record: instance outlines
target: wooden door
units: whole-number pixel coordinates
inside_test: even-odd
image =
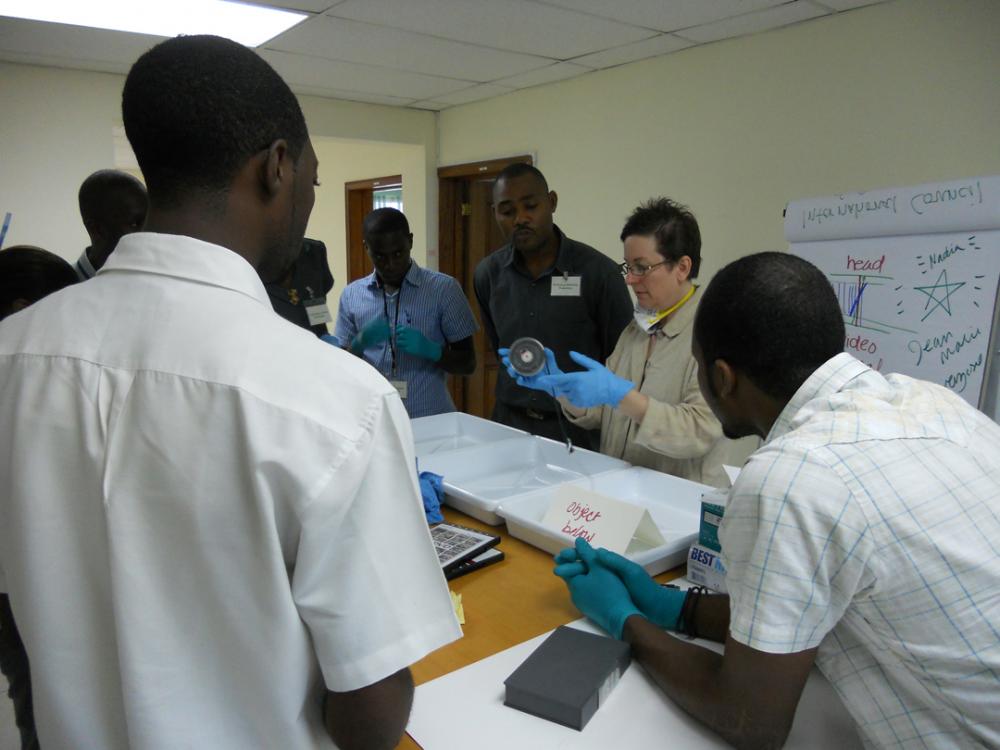
[[[505,241],[493,217],[492,204],[492,184],[497,174],[511,163],[532,163],[531,156],[518,156],[510,158],[439,168],[439,270],[455,277],[462,286],[480,328],[474,338],[478,366],[473,375],[464,378],[452,377],[449,381],[449,388],[457,409],[476,416],[490,418],[495,400],[495,388],[499,363],[482,327],[480,312],[473,285],[473,274],[478,263],[490,253],[504,245]]]

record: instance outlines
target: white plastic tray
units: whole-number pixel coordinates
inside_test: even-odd
[[[434,453],[445,452],[486,443],[528,435],[524,431],[460,412],[452,412],[443,414],[417,418],[411,421],[416,453],[417,458]]]
[[[424,456],[420,462],[420,469],[443,475],[446,503],[488,524],[499,525],[504,520],[495,512],[500,503],[543,488],[627,468],[626,462],[584,449],[577,449],[571,454],[563,443],[528,435],[485,445]]]
[[[571,483],[611,497],[647,508],[665,540],[663,545],[651,547],[634,539],[626,554],[628,558],[643,566],[652,576],[680,565],[685,561],[689,548],[698,538],[701,495],[713,489],[707,486],[642,467],[631,468]],[[540,525],[555,493],[553,487],[502,502],[496,512],[505,519],[510,535],[554,554],[575,542],[570,536]]]

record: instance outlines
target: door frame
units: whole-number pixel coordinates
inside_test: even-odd
[[[453,277],[465,288],[465,280],[470,270],[466,250],[466,216],[461,209],[467,183],[474,179],[495,177],[507,166],[518,163],[533,164],[534,160],[531,154],[521,154],[508,157],[438,167],[438,270]],[[449,381],[449,389],[458,411],[466,411],[466,378],[451,377]],[[495,356],[488,345],[484,347],[482,361],[477,363],[477,370],[471,377],[485,377],[484,368],[498,366]],[[477,302],[470,293],[468,301],[475,317],[481,324]]]
[[[533,158],[529,153],[513,156],[446,166],[438,168],[438,198],[439,214],[438,235],[438,270],[460,280],[465,277],[467,261],[462,250],[464,246],[464,224],[461,220],[462,187],[464,182],[471,178],[482,177],[495,177],[507,166],[517,163],[533,164]]]

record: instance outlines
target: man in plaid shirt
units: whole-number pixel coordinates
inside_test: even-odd
[[[742,258],[719,272],[706,290],[695,321],[693,350],[699,365],[699,385],[729,438],[758,434],[765,441],[748,461],[732,489],[720,531],[729,595],[710,596],[657,587],[638,565],[612,553],[581,544],[558,555],[556,573],[565,578],[576,606],[614,635],[631,643],[634,655],[680,706],[739,747],[780,747],[787,736],[807,675],[815,663],[833,684],[856,721],[861,738],[868,747],[975,748],[1000,746],[1000,433],[1000,427],[946,388],[900,375],[883,376],[842,351],[845,334],[842,311],[825,275],[805,260],[783,253],[763,253]],[[726,643],[724,656],[664,634],[663,627]]]

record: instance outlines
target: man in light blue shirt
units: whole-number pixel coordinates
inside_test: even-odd
[[[469,375],[475,370],[476,361],[472,335],[478,327],[461,287],[455,279],[445,274],[419,267],[411,258],[413,236],[403,212],[390,208],[380,208],[371,212],[364,220],[364,243],[375,269],[372,274],[349,284],[341,295],[336,331],[340,344],[372,364],[397,388],[411,418],[455,411],[455,407],[446,388],[446,374]]]

